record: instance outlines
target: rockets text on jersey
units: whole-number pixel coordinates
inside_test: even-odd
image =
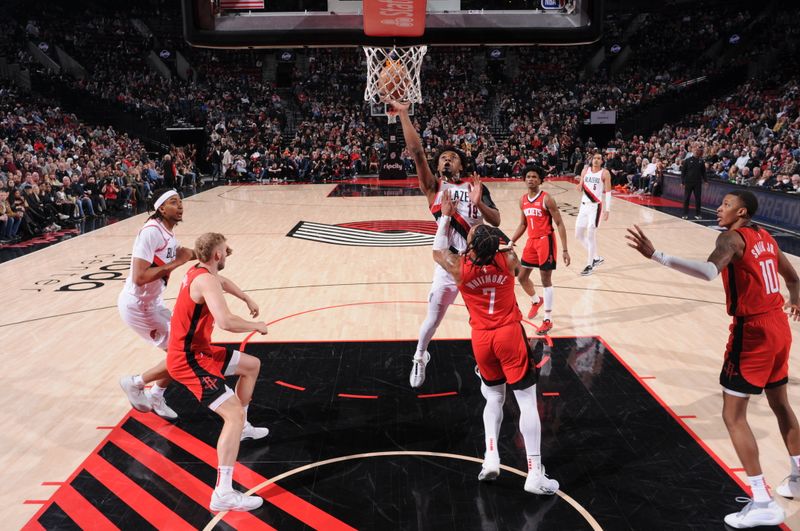
[[[526,218],[527,224],[527,232],[528,238],[540,238],[553,232],[552,217],[546,206],[547,193],[541,190],[534,198],[530,198],[527,194],[523,195],[521,202],[521,209]]]

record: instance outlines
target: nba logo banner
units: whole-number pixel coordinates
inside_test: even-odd
[[[562,9],[564,6],[562,0],[541,0],[541,5],[542,9],[547,10],[555,10]]]

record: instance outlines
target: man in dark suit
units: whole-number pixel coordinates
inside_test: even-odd
[[[684,160],[681,169],[681,182],[684,187],[683,219],[688,219],[689,201],[692,194],[694,194],[695,206],[695,219],[702,219],[701,212],[701,205],[702,185],[707,180],[706,173],[705,162],[702,157],[703,153],[703,149],[701,143],[695,144],[692,156]]]

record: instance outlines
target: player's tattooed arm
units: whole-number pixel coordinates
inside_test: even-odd
[[[714,250],[709,256],[707,260],[712,263],[717,267],[718,271],[722,271],[732,260],[740,258],[744,250],[744,240],[738,232],[731,230],[722,233],[718,236]]]

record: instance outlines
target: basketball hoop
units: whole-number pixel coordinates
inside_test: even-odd
[[[418,46],[382,48],[369,46],[363,46],[367,61],[367,81],[363,100],[373,103],[387,103],[392,100],[404,103],[421,103],[422,99],[420,80],[420,74],[422,62],[428,46],[420,45]],[[397,117],[396,113],[387,113],[388,123],[395,123]]]

